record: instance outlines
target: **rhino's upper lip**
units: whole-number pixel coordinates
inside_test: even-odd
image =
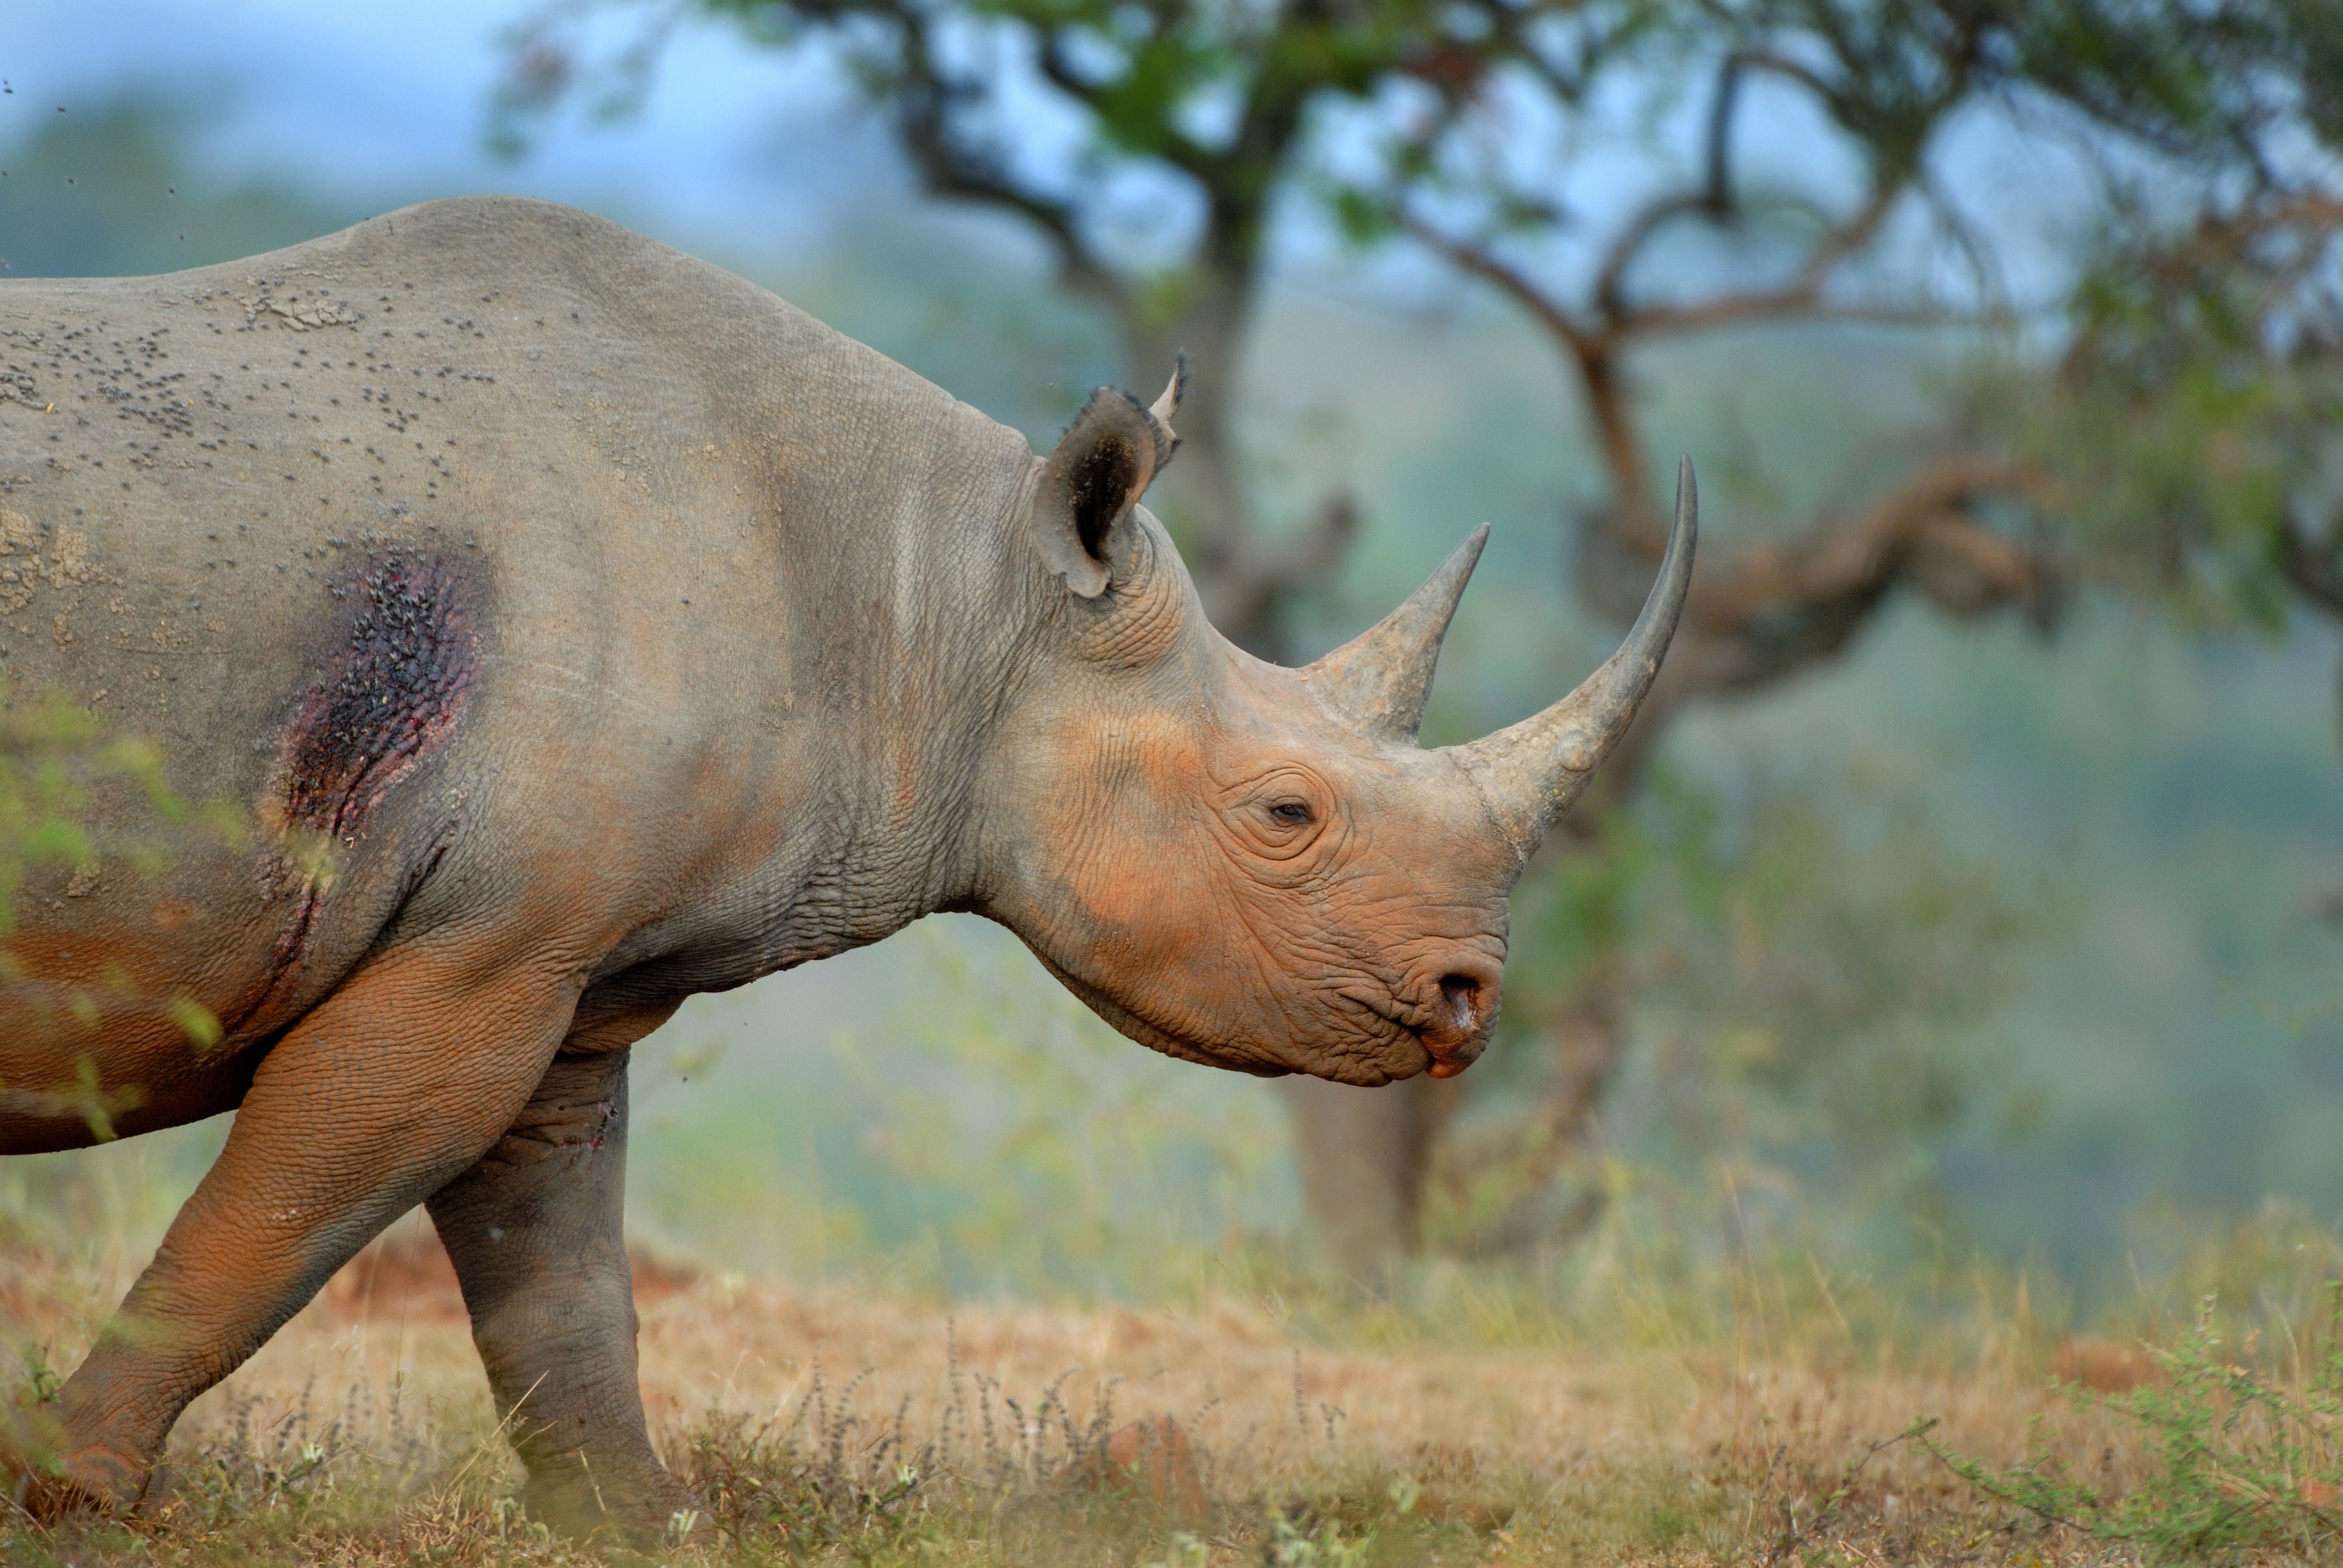
[[[1422,1014],[1422,1009],[1408,1006],[1390,992],[1345,990],[1337,990],[1336,994],[1391,1025],[1398,1033],[1413,1040],[1436,1066],[1451,1061],[1453,1053],[1443,1050],[1425,1037],[1423,1025],[1411,1020],[1409,1013]],[[1461,1071],[1463,1063],[1454,1069]]]
[[[1429,1075],[1438,1078],[1454,1077],[1477,1060],[1486,1048],[1485,1035],[1478,1035],[1458,1046],[1436,1042],[1426,1034],[1429,1019],[1425,1008],[1403,1002],[1393,994],[1380,1002],[1375,994],[1345,990],[1338,993],[1413,1037],[1430,1060]]]

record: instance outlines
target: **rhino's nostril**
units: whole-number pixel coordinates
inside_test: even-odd
[[[1442,995],[1448,1007],[1458,1034],[1469,1035],[1476,1030],[1480,1021],[1479,1010],[1481,985],[1475,978],[1460,973],[1452,973],[1443,977],[1440,985]]]
[[[1485,1045],[1485,1031],[1494,1014],[1495,982],[1493,976],[1488,980],[1457,970],[1440,977],[1438,1002],[1426,1002],[1426,1011],[1432,1015],[1418,1032],[1433,1060],[1427,1070],[1434,1078],[1450,1078],[1461,1072],[1482,1054]]]

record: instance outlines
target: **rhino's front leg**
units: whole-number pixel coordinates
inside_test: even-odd
[[[580,982],[576,968],[560,960],[483,950],[478,943],[445,940],[393,949],[370,960],[289,1032],[259,1065],[221,1155],[171,1224],[160,1249],[87,1357],[67,1381],[15,1483],[36,1515],[130,1506],[143,1493],[169,1431],[188,1402],[240,1365],[371,1237],[476,1161],[519,1112],[569,1028]]]
[[[608,1028],[582,1031],[555,1061],[514,1124],[479,1162],[430,1200],[430,1213],[457,1269],[498,1412],[528,1471],[526,1496],[531,1513],[568,1533],[583,1536],[610,1525],[639,1538],[657,1535],[691,1500],[661,1464],[649,1440],[637,1373],[636,1314],[622,1227],[628,1050],[609,1048]],[[639,1037],[673,1010],[666,1007],[626,1036]]]

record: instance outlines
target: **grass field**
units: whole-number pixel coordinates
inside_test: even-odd
[[[707,1508],[675,1560],[952,1563],[1302,1564],[2307,1561],[2336,1549],[2336,1409],[2318,1324],[2254,1333],[2232,1350],[2187,1337],[2158,1357],[2122,1342],[2045,1339],[2006,1302],[1996,1332],[1939,1336],[1926,1351],[1892,1351],[1832,1306],[1750,1280],[1704,1332],[1646,1315],[1608,1344],[1514,1320],[1510,1335],[1443,1336],[1437,1316],[1232,1299],[1176,1311],[921,1306],[848,1292],[810,1294],[647,1261],[638,1264],[643,1379],[664,1452],[692,1479]],[[584,1556],[518,1514],[516,1470],[497,1431],[444,1257],[411,1221],[350,1268],[252,1363],[191,1411],[147,1514],[126,1523],[0,1526],[0,1563],[558,1563]],[[8,1241],[0,1320],[27,1356],[14,1397],[38,1397],[36,1364],[72,1365],[121,1271],[17,1238]],[[1098,1457],[1111,1434],[1149,1422],[1126,1469]],[[1986,1488],[1955,1472],[1963,1457],[1984,1468]]]

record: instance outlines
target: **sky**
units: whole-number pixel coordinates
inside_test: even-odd
[[[0,0],[0,144],[15,143],[37,117],[133,87],[181,96],[204,131],[194,154],[215,174],[291,178],[363,207],[480,190],[518,192],[585,205],[684,248],[775,256],[810,250],[843,214],[910,200],[911,179],[840,72],[809,52],[786,57],[742,47],[736,33],[701,23],[679,26],[663,50],[658,81],[639,115],[596,124],[573,104],[520,162],[495,159],[486,150],[487,111],[501,68],[503,35],[546,0]],[[1980,121],[1961,127],[1944,152],[1953,186],[1977,195],[1972,217],[1995,231],[2018,298],[2040,297],[2062,268],[2048,260],[2066,223],[2075,166],[2033,136]],[[1830,190],[1841,159],[1808,108],[1785,102],[1761,110],[1742,136],[1741,154],[1753,168],[1778,168]],[[1342,266],[1331,233],[1295,209],[1282,227],[1283,254],[1315,271],[1349,270],[1351,286],[1418,298],[1453,291],[1454,280],[1418,257],[1390,256],[1367,272]],[[1580,149],[1568,198],[1581,212],[1608,210],[1649,171],[1634,151],[1594,156]],[[655,6],[625,5],[588,36],[603,57],[622,48]],[[1020,96],[1021,136],[1069,150],[1063,116]],[[1159,204],[1170,194],[1141,179],[1119,197]],[[1637,108],[1614,105],[1623,125],[1636,121]],[[1565,267],[1579,260],[1564,244],[1554,256]],[[1698,114],[1696,94],[1674,112]]]
[[[203,162],[222,174],[278,176],[387,200],[488,190],[519,192],[625,212],[635,224],[674,240],[699,236],[792,249],[809,242],[841,203],[869,192],[872,181],[900,180],[841,85],[816,67],[754,55],[714,29],[688,27],[672,41],[658,90],[639,116],[620,124],[587,126],[573,114],[521,163],[495,160],[485,152],[485,114],[500,66],[499,34],[529,7],[521,0],[397,0],[397,4],[321,4],[307,0],[7,0],[0,5],[0,75],[13,90],[0,96],[0,146],[18,140],[35,118],[133,86],[164,91],[195,104]]]

